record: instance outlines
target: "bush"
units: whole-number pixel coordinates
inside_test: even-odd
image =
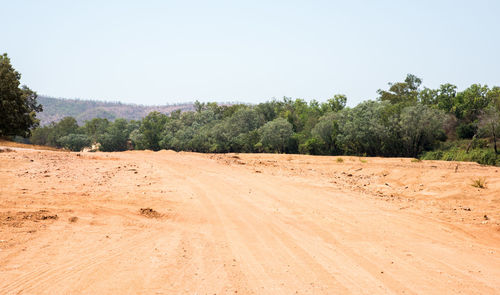
[[[282,118],[278,118],[265,124],[261,129],[262,134],[261,141],[265,149],[266,149],[270,152],[276,152],[281,153],[285,152],[289,142],[293,134],[292,124],[290,124],[287,120]]]
[[[321,140],[313,137],[308,139],[303,143],[299,145],[299,153],[301,154],[316,155],[321,154],[321,147],[322,143]]]
[[[480,178],[474,179],[472,180],[472,184],[470,184],[474,187],[483,189],[486,188],[486,178],[482,177],[478,177]]]
[[[480,164],[487,165],[494,165],[500,164],[497,159],[497,155],[492,150],[484,148],[477,148],[471,149],[467,154],[465,149],[455,147],[448,150],[439,150],[427,152],[422,155],[420,159],[429,160],[433,160],[456,161],[463,161],[476,162]]]
[[[459,125],[458,126],[456,130],[458,138],[464,139],[468,139],[472,138],[477,131],[477,127],[476,124],[470,123],[463,123]]]
[[[89,146],[91,142],[89,138],[85,135],[81,134],[70,134],[59,138],[58,142],[60,146],[70,150],[73,151],[80,151],[85,147]]]

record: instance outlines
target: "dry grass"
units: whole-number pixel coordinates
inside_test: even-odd
[[[486,178],[484,177],[479,177],[475,179],[472,179],[472,184],[470,184],[474,187],[482,189],[486,188]]]

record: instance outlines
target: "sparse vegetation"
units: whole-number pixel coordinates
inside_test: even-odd
[[[486,188],[486,178],[484,177],[479,177],[472,180],[472,184],[470,184],[474,187],[482,189]]]
[[[497,160],[498,155],[492,150],[487,148],[475,148],[471,149],[467,152],[466,148],[458,146],[453,147],[444,149],[440,149],[433,151],[428,151],[422,155],[421,159],[428,160],[460,161],[475,162],[485,165],[498,165],[499,163],[498,158]]]
[[[335,160],[339,163],[343,163],[344,162],[343,158],[340,158],[340,157]]]

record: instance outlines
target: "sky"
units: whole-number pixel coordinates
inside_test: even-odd
[[[8,54],[14,67],[22,74],[22,82],[40,94],[54,97],[92,99],[142,104],[170,104],[197,100],[204,101],[258,103],[283,96],[324,101],[336,94],[345,94],[351,106],[368,99],[376,99],[377,89],[386,88],[388,82],[402,81],[409,72],[422,78],[425,86],[435,88],[444,83],[453,83],[461,90],[474,83],[500,86],[500,0],[454,1],[405,1],[292,1],[217,1],[22,1],[0,0],[1,13],[0,22],[0,51]]]

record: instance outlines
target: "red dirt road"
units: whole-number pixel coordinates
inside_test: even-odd
[[[0,294],[342,294],[500,294],[500,169],[468,163],[434,162],[412,162],[408,159],[394,159],[343,157],[319,157],[292,155],[209,155],[171,152],[75,153],[29,150],[19,150],[0,153]],[[488,187],[480,190],[469,185],[476,177],[486,177]]]

